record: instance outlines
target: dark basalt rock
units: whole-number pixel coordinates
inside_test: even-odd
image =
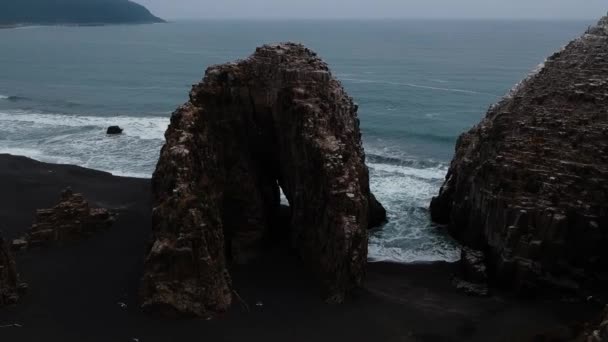
[[[123,129],[118,126],[111,126],[107,128],[107,132],[105,132],[109,135],[117,135],[122,134],[123,130]]]
[[[486,296],[489,292],[488,285],[487,268],[485,264],[485,257],[483,252],[472,249],[468,247],[463,247],[461,252],[460,269],[460,274],[455,277],[453,281],[454,285],[468,294],[482,296]]]
[[[290,229],[291,243],[320,284],[328,302],[342,302],[350,291],[362,283],[367,259],[368,225],[386,220],[384,209],[371,195],[356,106],[330,72],[327,65],[311,51],[300,45],[289,43],[258,48],[253,56],[241,61],[209,68],[203,81],[192,89],[189,102],[174,112],[153,180],[155,207],[153,213],[153,243],[146,260],[141,294],[144,308],[173,314],[211,316],[226,310],[230,306],[232,298],[231,278],[227,270],[227,259],[243,264],[258,254],[264,241],[272,231]],[[272,227],[280,213],[279,185],[290,202],[290,227]]]
[[[82,194],[75,194],[68,188],[62,192],[60,203],[51,209],[43,209],[37,210],[36,215],[35,222],[25,236],[19,239],[13,241],[13,249],[17,250],[37,246],[42,246],[49,245],[55,242],[59,242],[82,239],[92,235],[96,232],[110,227],[114,221],[112,214],[106,209],[100,208],[90,208],[88,203]]]
[[[0,234],[0,307],[17,303],[19,296],[19,279],[16,267],[15,261],[6,242]]]
[[[370,194],[369,207],[370,212],[369,213],[369,229],[379,227],[386,223],[387,223],[387,214],[386,210],[373,194]]]
[[[573,341],[578,342],[608,342],[608,307],[606,307],[600,317],[596,322],[592,322],[588,324],[585,330],[578,338]]]
[[[608,194],[608,19],[604,18],[598,25],[551,57],[539,71],[515,87],[507,97],[491,108],[483,121],[459,138],[454,158],[439,196],[432,201],[431,212],[434,220],[448,225],[450,233],[466,245],[486,252],[489,275],[497,284],[523,290],[551,287],[573,290],[599,286],[598,277],[608,269]]]

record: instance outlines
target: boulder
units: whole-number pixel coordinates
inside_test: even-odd
[[[576,292],[583,287],[603,287],[599,281],[608,268],[608,110],[608,19],[604,18],[599,24],[552,56],[533,74],[514,88],[502,101],[491,107],[486,116],[479,124],[458,139],[455,155],[440,193],[431,203],[432,219],[448,226],[450,233],[467,246],[486,252],[488,274],[495,284],[524,291],[552,287]]]
[[[91,236],[97,231],[109,228],[114,221],[114,217],[107,209],[99,208],[91,208],[82,194],[75,194],[69,187],[61,193],[61,202],[51,209],[40,209],[36,211],[35,222],[25,236],[19,239],[14,240],[12,244],[13,248],[17,250],[37,246],[45,246],[53,243],[73,240],[77,240]]]
[[[152,244],[146,259],[141,291],[143,308],[163,313],[211,317],[228,309],[232,300],[231,278],[227,269],[228,262],[245,263],[259,255],[267,237],[275,230],[289,230],[291,244],[319,284],[325,299],[338,304],[363,281],[367,259],[368,226],[385,221],[385,212],[371,194],[356,106],[322,60],[313,52],[299,44],[286,43],[260,47],[248,59],[209,68],[202,82],[192,87],[189,102],[174,111],[152,182],[154,198]],[[279,186],[290,203],[289,227],[272,227],[281,211]]]
[[[369,228],[375,228],[381,226],[387,222],[387,214],[386,210],[373,194],[370,194],[369,211],[370,209],[369,218]]]
[[[485,258],[484,253],[465,246],[461,251],[461,258],[459,262],[460,266],[460,273],[456,275],[453,281],[454,285],[468,294],[480,296],[485,296],[489,294],[488,283],[487,268],[485,264]]]
[[[465,279],[474,283],[481,284],[487,283],[487,274],[485,262],[485,258],[483,252],[474,250],[468,247],[462,248],[460,264],[462,269],[462,273]]]
[[[107,132],[105,132],[109,135],[117,135],[122,134],[123,130],[123,129],[118,126],[111,126],[107,128]]]

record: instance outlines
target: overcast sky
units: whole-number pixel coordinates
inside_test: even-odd
[[[271,18],[488,18],[516,18],[525,19],[529,18],[550,19],[593,19],[605,15],[608,10],[608,0],[133,0],[146,6],[155,14],[167,19],[190,18],[254,18],[258,19]]]

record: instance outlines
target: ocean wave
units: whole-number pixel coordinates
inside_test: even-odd
[[[449,83],[449,81],[448,80],[438,79],[429,79],[429,81],[439,83],[446,84],[444,83]]]
[[[28,30],[32,29],[45,28],[45,26],[37,25],[20,25],[12,28],[12,29],[17,30]]]
[[[108,172],[115,175],[142,178],[150,178],[155,166],[159,151],[164,141],[164,133],[169,123],[169,117],[142,117],[122,116],[104,117],[100,116],[36,113],[16,110],[0,112],[0,153],[6,153],[26,156],[40,161],[61,164],[70,164]],[[124,134],[117,136],[109,136],[104,133],[109,125],[118,125],[125,129]]]
[[[368,164],[383,164],[396,165],[414,168],[419,169],[443,169],[447,167],[444,163],[428,159],[418,159],[410,157],[403,155],[387,155],[377,154],[379,151],[376,149],[371,148],[366,146],[366,155]]]
[[[7,100],[14,102],[21,101],[30,100],[30,98],[22,96],[8,96]]]
[[[29,98],[20,96],[16,96],[0,95],[0,100],[4,100],[8,101],[15,102],[26,100],[29,100]]]
[[[420,168],[406,167],[399,165],[384,164],[368,163],[368,167],[375,172],[379,174],[382,174],[414,177],[418,179],[429,180],[440,180],[444,178],[447,171],[447,167],[427,168]]]
[[[453,244],[440,241],[432,241],[415,245],[410,248],[403,248],[402,246],[388,247],[382,244],[371,243],[368,250],[369,256],[369,261],[374,262],[396,262],[403,263],[426,262],[436,262],[440,261],[451,262],[457,262],[460,258],[460,248],[454,248]],[[410,240],[403,243],[408,243],[413,242]]]
[[[451,88],[439,87],[423,85],[411,83],[395,82],[387,81],[369,80],[365,79],[345,78],[341,78],[342,81],[348,81],[358,83],[366,83],[381,84],[399,86],[403,86],[415,88],[431,90],[449,92],[469,94],[482,95],[492,96],[498,98],[502,96],[490,93],[488,93],[465,89]]]
[[[388,261],[406,263],[418,261],[445,261],[452,262],[458,260],[460,253],[459,246],[431,222],[428,208],[432,197],[437,194],[448,169],[446,164],[428,160],[417,160],[408,156],[402,152],[397,152],[385,147],[380,149],[370,145],[365,149],[375,152],[368,155],[368,165],[370,172],[370,186],[372,191],[386,209],[389,222],[381,229],[373,232],[370,237],[369,252],[370,261]]]
[[[458,137],[457,136],[432,134],[428,133],[412,132],[408,132],[402,133],[408,136],[410,138],[417,138],[421,139],[425,141],[428,141],[440,143],[447,143],[452,144],[456,142]]]
[[[56,155],[47,155],[43,150],[31,148],[7,147],[0,147],[0,154],[7,154],[17,156],[24,156],[41,162],[65,165],[75,165],[83,167],[89,167],[88,163],[83,163],[81,159],[75,157]],[[115,176],[145,179],[151,179],[151,174],[147,173],[117,170],[100,167],[90,167],[90,168],[110,173]]]
[[[80,160],[66,156],[56,155],[46,155],[42,150],[33,148],[19,147],[4,147],[0,146],[0,154],[6,154],[18,156],[23,156],[39,161],[48,163],[70,165],[79,165]]]
[[[28,111],[18,111],[0,112],[0,121],[3,125],[2,129],[19,128],[18,125],[27,124],[31,127],[49,129],[64,127],[87,127],[103,131],[109,126],[114,125],[120,126],[125,130],[123,134],[146,140],[158,139],[163,141],[165,132],[169,123],[169,117],[145,117],[123,116],[115,116],[111,117],[61,114],[33,113]]]

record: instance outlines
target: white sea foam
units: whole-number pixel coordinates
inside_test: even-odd
[[[115,175],[142,178],[150,178],[155,166],[159,151],[164,141],[163,137],[170,118],[156,117],[133,117],[121,116],[109,117],[78,115],[52,114],[35,113],[23,111],[11,111],[9,112],[0,112],[0,153],[6,153],[26,156],[40,161],[61,164],[71,164],[108,172]],[[105,131],[109,125],[118,125],[125,129],[124,134],[119,136],[106,136]]]
[[[35,25],[23,25],[21,26],[17,26],[12,28],[12,29],[17,30],[27,30],[32,29],[45,28],[45,26]]]
[[[36,160],[43,162],[57,164],[78,165],[79,160],[75,158],[67,157],[69,156],[50,155],[46,155],[43,151],[39,149],[20,147],[0,147],[0,154],[8,154],[18,156],[24,156]]]
[[[422,168],[406,167],[398,165],[385,164],[373,163],[368,163],[368,166],[372,169],[378,172],[389,173],[396,174],[402,176],[412,176],[418,178],[432,180],[438,180],[443,179],[447,170],[445,166],[441,166],[430,168]]]
[[[0,154],[7,154],[19,156],[25,156],[34,159],[43,155],[42,151],[35,149],[31,148],[27,148],[9,147],[0,146]]]
[[[386,208],[389,221],[383,228],[370,236],[369,257],[371,261],[388,261],[404,263],[418,261],[447,261],[452,262],[458,260],[460,254],[458,244],[453,241],[442,231],[430,222],[428,208],[431,198],[438,193],[439,188],[447,170],[446,165],[439,165],[427,167],[408,166],[403,163],[374,163],[368,163],[370,171],[370,186],[372,191],[378,199]],[[372,147],[366,149],[380,152]]]
[[[0,94],[0,100],[4,100],[9,99],[9,96]]]
[[[434,262],[438,261],[455,262],[460,259],[460,248],[455,248],[452,244],[435,241],[433,243],[419,244],[412,248],[394,247],[387,247],[379,243],[371,243],[368,250],[369,260],[373,262],[378,262],[383,261],[404,263],[423,262]]]
[[[10,112],[0,112],[0,122],[6,129],[16,125],[27,125],[42,128],[51,129],[59,127],[88,127],[95,128],[101,131],[106,129],[109,125],[117,125],[124,129],[124,134],[142,139],[164,139],[164,135],[169,123],[169,117],[148,117],[116,116],[112,117],[79,115],[53,114],[33,113],[25,111],[12,111]]]

